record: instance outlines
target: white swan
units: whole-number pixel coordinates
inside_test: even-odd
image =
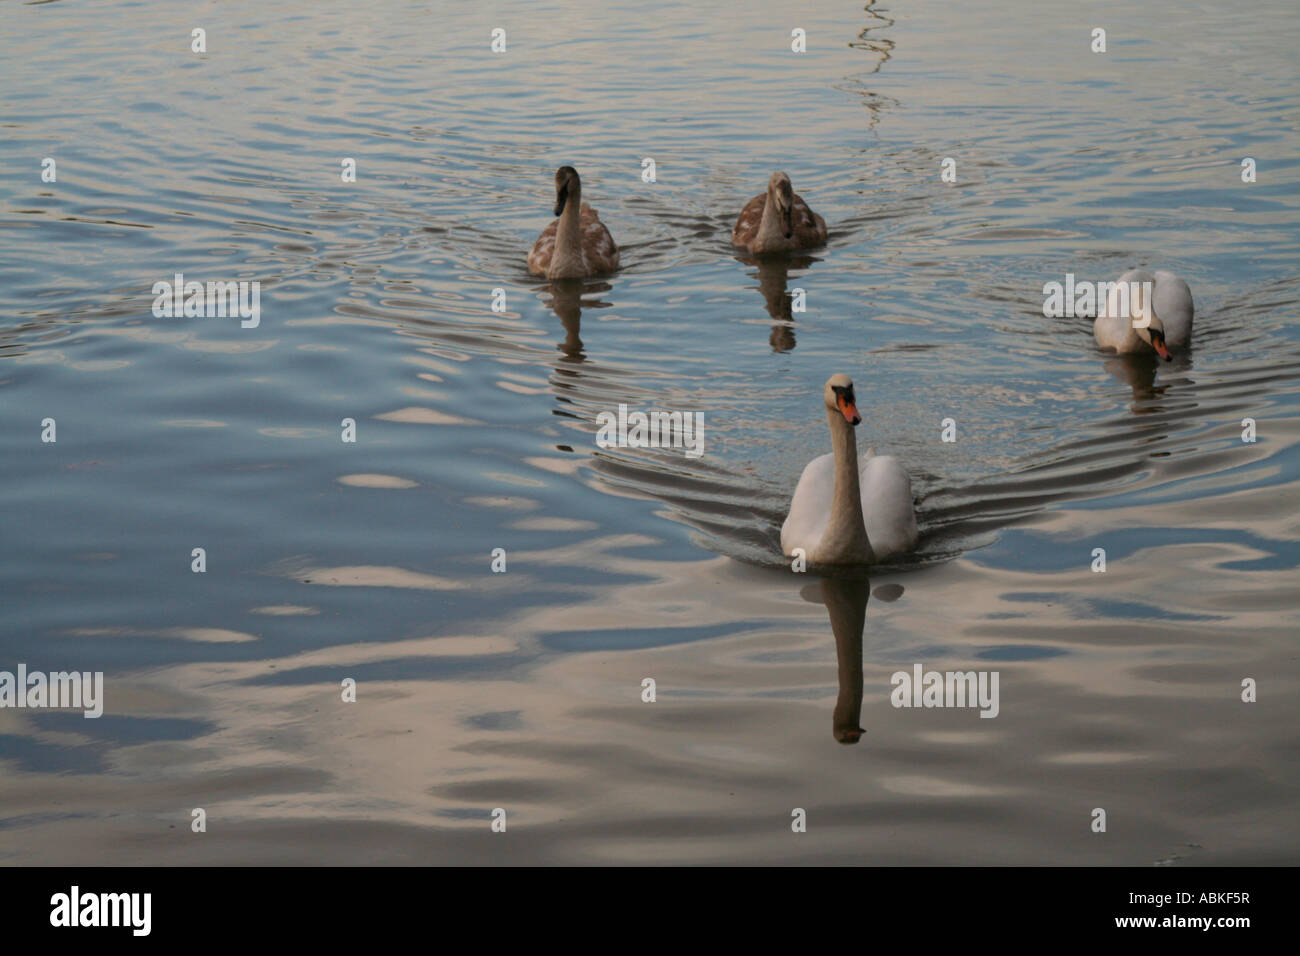
[[[1100,306],[1094,325],[1094,334],[1099,346],[1124,354],[1154,349],[1159,356],[1167,361],[1171,359],[1170,347],[1184,347],[1189,343],[1194,312],[1194,306],[1190,290],[1185,281],[1171,272],[1160,270],[1153,275],[1145,270],[1134,269],[1126,272],[1109,288],[1106,302]],[[1150,320],[1146,323],[1145,289],[1150,291]]]
[[[857,455],[854,427],[862,421],[856,407],[853,384],[848,375],[836,374],[827,381],[823,392],[834,452],[813,459],[804,470],[796,488],[788,515],[781,530],[781,545],[786,556],[801,548],[809,561],[822,564],[869,564],[908,552],[916,546],[918,534],[908,474],[893,456],[876,456],[873,449]]]
[[[556,199],[554,214],[558,217],[539,236],[527,259],[529,273],[553,279],[580,278],[616,271],[619,265],[619,250],[614,240],[594,209],[581,201],[581,184],[579,175],[573,167],[565,166],[558,169],[555,175]]]

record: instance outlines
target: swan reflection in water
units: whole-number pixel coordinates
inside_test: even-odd
[[[612,303],[599,300],[599,294],[611,291],[613,286],[605,281],[575,278],[571,279],[557,279],[538,287],[547,306],[552,309],[560,320],[566,337],[557,344],[557,349],[571,362],[580,363],[586,360],[583,343],[580,337],[581,316],[583,308],[610,308]],[[585,301],[583,295],[591,296]]]
[[[863,639],[866,608],[870,595],[881,601],[892,602],[903,594],[903,586],[895,584],[882,585],[871,592],[869,579],[861,574],[827,577],[820,581],[820,600],[827,608],[836,645],[839,690],[833,714],[833,735],[840,744],[857,744],[865,730],[860,725],[863,696]]]
[[[788,290],[789,274],[791,270],[807,269],[818,258],[804,254],[779,254],[767,256],[757,256],[747,253],[737,253],[735,258],[742,263],[757,268],[758,288],[763,296],[768,314],[774,321],[769,338],[773,351],[781,353],[793,350],[796,344],[794,330],[795,321],[793,315],[794,293],[801,290]]]
[[[1156,383],[1157,375],[1166,380],[1174,375],[1187,372],[1191,367],[1191,360],[1185,351],[1175,353],[1169,362],[1163,362],[1153,353],[1111,355],[1104,360],[1103,367],[1114,379],[1130,386],[1135,404],[1131,410],[1136,414],[1149,414],[1165,410],[1161,405],[1149,403],[1162,398],[1169,387],[1165,382]]]
[[[613,287],[609,282],[597,279],[570,278],[552,280],[535,288],[544,303],[560,320],[565,337],[555,344],[558,354],[553,361],[553,374],[549,377],[557,406],[552,413],[563,418],[581,421],[589,417],[575,407],[575,398],[582,394],[585,379],[590,373],[590,368],[583,365],[589,361],[580,335],[582,308],[610,308],[612,303],[599,299],[601,293],[609,292]],[[571,452],[573,447],[567,444],[557,446],[560,450]]]

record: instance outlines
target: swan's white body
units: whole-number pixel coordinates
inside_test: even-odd
[[[913,550],[919,538],[908,474],[893,456],[876,456],[873,448],[858,457],[853,423],[859,420],[853,400],[852,383],[846,376],[836,375],[826,385],[828,419],[834,452],[814,458],[805,468],[798,483],[781,534],[782,551],[788,555],[801,548],[810,562],[822,564],[870,564]],[[833,388],[842,397],[847,389],[847,409],[837,405]]]
[[[913,507],[909,476],[894,456],[877,456],[870,448],[858,459],[861,515],[870,547],[877,561],[910,551],[915,547],[919,535]],[[831,521],[830,505],[834,497],[834,453],[814,458],[805,468],[797,485],[788,516],[782,527],[781,540],[783,550],[788,556],[796,548],[802,548],[810,561],[818,563],[841,563],[834,554],[826,555],[819,546]]]
[[[1151,328],[1162,328],[1165,344],[1170,347],[1186,347],[1190,341],[1194,307],[1190,290],[1185,281],[1171,272],[1159,270],[1153,274],[1141,269],[1125,271],[1116,284],[1151,283]],[[1153,350],[1147,330],[1134,328],[1134,320],[1141,320],[1144,311],[1140,297],[1129,296],[1128,308],[1124,310],[1118,289],[1111,287],[1105,303],[1101,303],[1094,324],[1094,335],[1099,346],[1124,354]]]

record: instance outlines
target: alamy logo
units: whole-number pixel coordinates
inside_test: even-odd
[[[18,663],[16,674],[9,671],[0,671],[0,708],[22,708],[83,709],[85,718],[99,718],[103,712],[103,672],[53,672],[48,674],[38,671],[28,672],[25,663]]]
[[[1145,328],[1150,325],[1152,283],[1134,281],[1126,283],[1109,281],[1093,282],[1086,280],[1076,281],[1074,273],[1067,273],[1065,283],[1050,281],[1043,285],[1044,302],[1043,313],[1045,317],[1054,318],[1075,317],[1092,318],[1100,313],[1109,315],[1108,304],[1113,302],[1114,315],[1133,316],[1133,328]]]
[[[894,689],[891,693],[891,703],[895,708],[914,707],[936,708],[980,707],[980,718],[995,718],[999,712],[999,672],[924,672],[920,663],[914,665],[913,672],[897,671],[890,678]]]
[[[153,284],[152,293],[155,297],[151,311],[155,318],[188,317],[241,317],[241,328],[256,328],[260,322],[260,281],[210,281],[206,283],[184,280],[183,273],[176,273],[173,282],[161,280]]]
[[[626,404],[619,404],[617,416],[613,411],[603,411],[597,414],[597,422],[600,426],[595,443],[602,448],[684,448],[687,458],[699,458],[703,453],[703,412],[673,412],[653,410],[648,413],[639,411],[629,412]]]
[[[50,925],[56,927],[131,927],[135,936],[148,936],[151,931],[151,893],[81,893],[78,886],[73,885],[68,893],[56,893],[50,899],[51,906]]]

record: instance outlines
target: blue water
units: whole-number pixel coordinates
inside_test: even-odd
[[[1294,863],[1300,302],[1300,100],[1294,7],[1265,1],[1229,15],[1213,4],[860,4],[355,4],[292,0],[199,9],[147,2],[9,5],[0,19],[0,462],[0,667],[105,672],[105,717],[0,708],[0,860],[81,862],[468,862]],[[910,470],[922,534],[916,553],[865,578],[791,574],[778,533],[802,465],[828,450],[821,385],[833,371],[852,375],[864,420],[858,436]],[[1192,348],[1167,366],[1100,353],[1087,320],[1043,318],[1044,282],[1112,279],[1134,264],[1179,272],[1198,305]],[[623,251],[617,275],[556,288],[526,274],[526,251],[552,217],[554,168],[571,163]],[[729,246],[735,214],[781,168],[831,230],[826,247],[782,263],[756,263]],[[890,707],[890,674],[917,662],[938,670],[1001,667],[1000,715]],[[596,448],[597,415],[620,405],[704,413],[706,452]],[[261,283],[261,320],[153,317],[153,283],[186,278]],[[860,687],[862,740],[845,748],[831,731]],[[192,809],[203,806],[211,832],[181,841]],[[791,840],[790,808],[809,809],[810,831]],[[1089,831],[1094,806],[1112,807],[1111,833]],[[511,817],[505,838],[486,824],[496,806]],[[1239,700],[1245,677],[1260,681],[1259,704]],[[492,28],[507,30],[507,52],[490,52]],[[790,52],[793,28],[807,31],[807,53]],[[1107,53],[1089,50],[1096,26],[1107,29]]]

